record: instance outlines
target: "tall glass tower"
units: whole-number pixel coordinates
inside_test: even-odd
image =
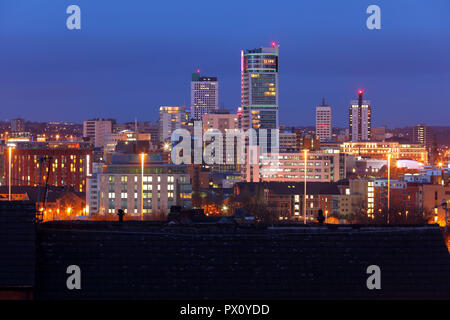
[[[243,115],[242,127],[246,130],[250,128],[259,129],[274,129],[279,127],[278,118],[278,48],[277,44],[273,42],[271,47],[265,47],[249,50],[241,50],[241,104]]]

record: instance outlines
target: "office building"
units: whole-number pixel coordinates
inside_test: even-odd
[[[425,164],[428,160],[428,154],[426,148],[420,144],[404,144],[397,142],[345,142],[341,144],[340,152],[350,154],[364,158],[379,159],[387,159],[389,153],[391,156],[391,160],[408,159],[415,160]]]
[[[227,172],[239,170],[238,158],[241,153],[239,152],[240,138],[239,131],[239,120],[237,114],[231,114],[226,110],[219,110],[212,113],[203,115],[202,128],[206,140],[204,142],[204,148],[205,148],[212,143],[212,139],[216,139],[214,132],[220,131],[222,135],[222,163],[215,163],[211,165],[211,171],[216,172]],[[227,139],[227,133],[229,133],[231,137],[239,137],[238,139],[230,138],[232,139]],[[214,150],[214,154],[217,156],[218,151]]]
[[[278,118],[278,108],[279,104],[278,89],[278,47],[274,42],[270,48],[264,47],[251,50],[241,50],[241,104],[243,116],[243,128],[246,130],[250,128],[257,129],[275,129],[279,127]]]
[[[214,111],[219,109],[219,85],[217,77],[211,77],[201,76],[198,69],[197,72],[192,74],[191,87],[191,115],[192,119],[197,120],[202,120],[204,114],[210,113]]]
[[[228,110],[218,110],[207,114],[203,116],[202,124],[203,132],[209,129],[216,129],[224,133],[229,130],[239,129],[239,123],[237,114],[230,114]]]
[[[281,152],[276,154],[264,153],[259,156],[259,163],[252,166],[248,163],[246,164],[249,174],[245,176],[245,181],[250,182],[303,182],[305,179],[305,172],[304,151],[297,151],[295,152]],[[310,152],[307,154],[306,171],[306,178],[307,182],[335,182],[345,178],[345,158],[343,154],[337,153],[326,153],[318,151],[316,152]]]
[[[321,142],[330,141],[332,136],[332,111],[331,107],[325,104],[325,99],[323,99],[321,105],[316,107],[316,135]]]
[[[112,132],[113,126],[115,124],[115,120],[111,119],[101,119],[97,118],[97,119],[88,120],[83,122],[83,137],[87,137],[91,139],[95,147],[95,148],[99,148],[104,147],[105,143],[105,137]]]
[[[98,173],[99,178],[99,213],[103,215],[116,214],[120,208],[127,214],[131,216],[141,216],[142,212],[145,219],[157,219],[166,218],[172,205],[178,205],[189,209],[192,205],[192,189],[190,176],[187,172],[187,166],[183,165],[172,165],[163,163],[161,158],[158,159],[156,155],[145,157],[143,175],[141,159],[139,155],[121,155],[117,154],[113,156],[111,163],[104,165],[101,173]]]
[[[352,100],[349,109],[349,128],[350,140],[354,142],[365,141],[371,140],[371,108],[369,100],[363,100],[363,90],[358,90],[358,100]]]
[[[186,111],[184,106],[161,106],[159,113],[159,132],[160,142],[166,142],[171,140],[172,133],[177,129],[183,128],[187,122],[187,116]]]
[[[280,132],[279,135],[279,144],[280,150],[287,150],[296,149],[297,147],[297,134],[293,132]]]

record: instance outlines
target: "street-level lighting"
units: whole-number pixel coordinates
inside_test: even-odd
[[[144,174],[144,167],[145,153],[141,153],[141,190],[141,219],[143,222],[144,218],[143,212],[144,208],[144,203],[143,205],[144,197],[144,192],[143,188],[144,184],[143,182]]]
[[[391,223],[390,222],[390,169],[391,155],[390,153],[387,155],[388,159],[388,178],[387,185],[388,183],[387,198],[387,224]]]
[[[307,161],[308,149],[305,149],[304,152],[304,224],[306,224],[306,213],[307,203],[306,205],[307,199]]]
[[[441,162],[439,162],[438,165],[441,171],[441,185],[444,186],[444,176],[443,163]]]
[[[9,163],[8,180],[9,180],[8,185],[8,200],[11,201],[11,174],[12,156],[12,146],[9,146],[8,149],[9,159]]]

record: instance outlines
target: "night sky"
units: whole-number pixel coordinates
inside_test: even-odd
[[[89,0],[0,0],[0,121],[20,116],[33,121],[80,121],[94,117],[112,117],[120,121],[157,120],[159,105],[189,105],[190,75],[198,67],[203,75],[218,76],[220,83],[220,106],[235,111],[240,102],[240,50],[270,45],[272,40],[280,44],[280,125],[313,125],[315,108],[323,96],[333,108],[334,126],[347,126],[349,100],[356,98],[356,89],[363,88],[373,107],[373,125],[406,126],[420,122],[432,125],[450,125],[450,0],[360,0],[232,1],[228,0],[190,1],[119,0],[111,1]],[[82,29],[70,31],[66,27],[66,7],[74,3],[81,7]],[[366,9],[371,3],[381,6],[381,30],[368,30],[366,26]]]

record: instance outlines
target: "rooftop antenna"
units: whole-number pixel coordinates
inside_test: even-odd
[[[138,126],[137,121],[137,117],[135,117],[135,132],[138,133]]]
[[[323,96],[322,98],[322,106],[326,106],[325,102],[325,98]]]

